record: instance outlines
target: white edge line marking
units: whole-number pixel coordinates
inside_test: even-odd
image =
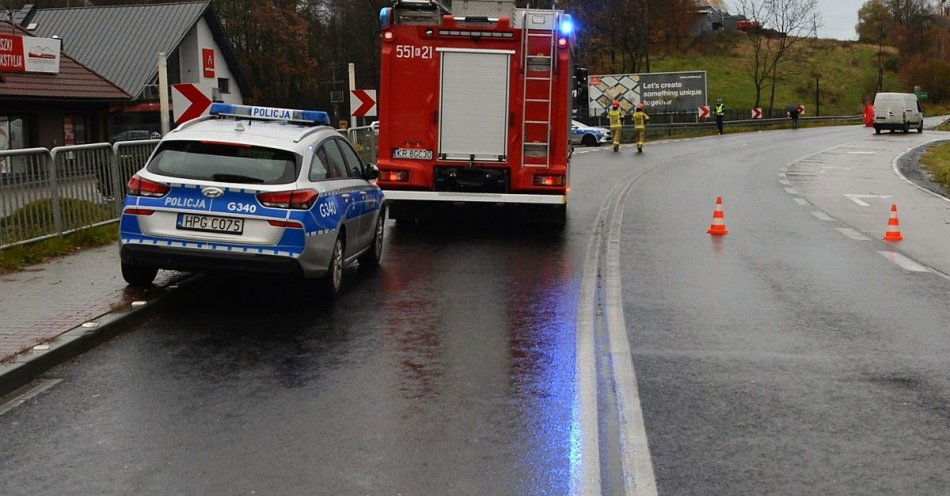
[[[787,193],[795,195],[799,194],[797,190],[795,188],[787,187],[786,186],[785,190]]]
[[[812,213],[811,214],[820,220],[829,222],[833,222],[834,220],[833,218],[824,212],[818,210],[814,210],[810,212]]]
[[[798,204],[802,206],[808,206],[809,202],[803,198],[798,197],[794,197],[793,200]]]
[[[38,385],[11,399],[11,400],[0,406],[0,416],[1,416],[58,384],[63,379],[44,379]]]
[[[606,311],[610,348],[610,354],[615,384],[621,435],[621,444],[624,487],[626,496],[657,496],[657,488],[638,389],[637,381],[626,328],[622,297],[622,287],[620,261],[621,232],[626,194],[633,185],[632,180],[618,197],[608,236],[606,270]]]
[[[922,142],[914,146],[907,149],[898,155],[892,160],[891,167],[892,171],[899,177],[912,186],[923,192],[947,202],[950,202],[950,199],[920,186],[909,179],[900,172],[898,164],[899,160],[915,149],[919,147],[928,145],[936,141],[941,141],[946,139],[944,136],[939,138],[934,138],[928,141]]]
[[[848,227],[840,227],[836,229],[846,236],[854,240],[859,241],[870,241],[871,238],[856,230]]]
[[[879,251],[880,254],[889,260],[907,271],[916,272],[931,272],[929,269],[919,264],[899,253],[890,251]]]
[[[586,247],[581,285],[578,298],[576,329],[575,386],[574,411],[572,421],[569,494],[577,496],[600,496],[602,492],[601,480],[598,405],[597,362],[595,339],[595,308],[600,259],[600,252],[606,215],[612,197],[627,180],[616,183],[603,201]]]

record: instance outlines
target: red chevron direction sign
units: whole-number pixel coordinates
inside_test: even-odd
[[[350,103],[351,116],[356,117],[375,117],[377,113],[376,90],[351,90]]]
[[[752,119],[761,119],[762,117],[762,109],[760,108],[755,108],[753,109],[752,110]]]
[[[207,114],[212,103],[211,99],[195,84],[185,83],[187,84],[174,84],[171,91],[173,110],[173,115],[174,123],[178,125]]]
[[[699,118],[701,119],[705,119],[709,117],[710,113],[709,107],[705,105],[699,107]]]

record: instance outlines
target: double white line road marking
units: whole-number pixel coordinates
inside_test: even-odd
[[[626,328],[621,290],[620,248],[624,206],[627,193],[636,181],[660,166],[638,173],[615,185],[605,199],[596,219],[594,230],[587,246],[577,314],[577,391],[575,421],[577,428],[572,448],[572,474],[571,495],[602,495],[597,394],[597,355],[595,343],[595,310],[597,302],[597,278],[602,272],[605,280],[605,303],[609,350],[604,355],[609,357],[613,378],[601,378],[605,384],[614,384],[620,435],[620,458],[623,471],[622,478],[626,496],[656,496],[657,490]],[[612,208],[613,212],[606,241],[606,267],[600,264],[608,213]]]

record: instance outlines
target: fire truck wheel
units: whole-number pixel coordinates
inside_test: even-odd
[[[566,226],[567,218],[567,205],[557,205],[553,206],[549,215],[549,223],[557,229],[562,229]]]

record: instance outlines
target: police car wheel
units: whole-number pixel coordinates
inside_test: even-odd
[[[137,287],[147,287],[153,282],[157,274],[158,269],[156,267],[133,265],[122,263],[121,266],[121,270],[123,278],[130,286]]]
[[[380,214],[377,220],[374,233],[373,243],[367,252],[360,256],[359,261],[361,267],[368,268],[378,267],[381,258],[384,239],[385,224],[384,224],[385,214]]]
[[[339,237],[336,241],[332,250],[327,272],[320,282],[320,290],[326,296],[333,297],[338,293],[342,284],[344,264],[343,255],[343,242]]]
[[[591,134],[586,134],[582,139],[581,144],[584,146],[588,147],[592,147],[597,145],[597,141],[596,137]]]

